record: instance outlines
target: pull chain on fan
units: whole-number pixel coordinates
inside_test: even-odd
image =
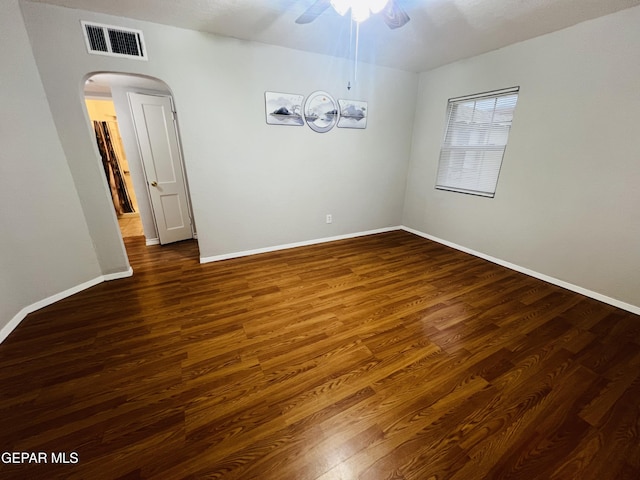
[[[358,55],[359,47],[359,23],[350,18],[349,50],[348,57],[350,60],[353,56],[353,67],[352,71],[353,81],[353,85],[350,79],[349,81],[348,79],[347,90],[351,90],[351,89],[357,82]],[[355,46],[354,43],[354,29],[355,31]]]
[[[355,39],[354,65],[353,79],[354,87],[357,82],[358,57],[359,47],[359,22],[351,21],[352,27],[355,23],[355,32],[356,30]],[[348,82],[347,90],[351,90],[351,82]]]

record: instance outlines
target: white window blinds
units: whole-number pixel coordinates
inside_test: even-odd
[[[441,149],[436,185],[437,189],[453,191],[491,197],[495,195],[498,178],[518,97],[519,86],[514,88],[454,99],[450,99],[448,105],[448,117],[445,137]]]

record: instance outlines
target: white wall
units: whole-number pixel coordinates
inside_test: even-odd
[[[30,46],[17,0],[0,1],[0,62],[2,69],[0,76],[0,103],[2,110],[0,117],[0,246],[0,342],[8,333],[10,324],[21,320],[20,312],[36,303],[98,277],[101,273],[75,187],[57,134]]]
[[[640,6],[421,74],[404,215],[404,225],[430,235],[640,308],[640,87]],[[520,85],[521,91],[495,197],[491,199],[434,190],[441,141],[444,133],[447,98]]]
[[[108,197],[99,180],[99,165],[88,129],[81,99],[81,82],[87,73],[101,71],[127,72],[150,75],[169,85],[176,103],[201,257],[209,257],[399,225],[401,221],[418,75],[409,72],[359,65],[359,84],[350,92],[346,90],[347,74],[351,66],[343,60],[282,48],[210,35],[193,31],[24,1],[21,5],[38,67],[87,217],[95,220],[89,226],[103,268],[118,268],[125,255],[116,239],[118,228],[107,219]],[[367,130],[335,129],[322,135],[305,127],[267,126],[264,113],[264,90],[309,94],[321,88],[336,97],[368,100],[370,115]],[[146,62],[87,54],[80,25],[80,19],[142,29],[150,61]],[[326,213],[333,214],[334,224],[325,224]]]

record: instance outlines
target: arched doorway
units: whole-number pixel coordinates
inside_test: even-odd
[[[92,119],[96,138],[105,168],[105,172],[123,237],[131,235],[144,235],[147,245],[162,244],[195,237],[195,230],[192,218],[186,174],[183,163],[171,91],[165,83],[152,77],[117,73],[95,73],[87,77],[84,90],[89,115]],[[101,119],[95,117],[98,104],[106,112]],[[118,161],[110,161],[108,157],[112,152]],[[104,145],[104,137],[108,137],[112,145]],[[115,145],[117,140],[121,141],[122,147],[118,156],[119,146]],[[110,116],[114,125],[109,125]],[[111,172],[109,163],[114,164]],[[103,141],[102,149],[100,144],[101,136]]]

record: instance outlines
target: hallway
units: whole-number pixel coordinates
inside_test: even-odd
[[[140,236],[144,235],[143,228],[139,213],[129,213],[118,216],[118,221],[123,238],[133,237]]]

